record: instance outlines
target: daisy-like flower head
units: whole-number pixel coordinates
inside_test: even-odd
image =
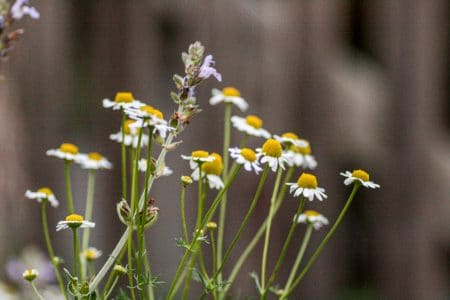
[[[11,10],[11,15],[13,19],[18,20],[22,19],[24,15],[28,15],[29,16],[33,19],[38,19],[40,16],[39,12],[33,7],[26,5],[30,2],[27,0],[16,0],[14,4],[12,5]]]
[[[130,128],[134,133],[141,128],[148,127],[153,127],[153,134],[159,134],[163,138],[165,138],[168,132],[175,129],[175,128],[168,126],[168,122],[164,118],[163,113],[159,110],[152,107],[153,106],[145,105],[138,108],[126,109],[125,111],[130,118],[137,121],[131,124],[130,123]]]
[[[314,229],[318,230],[319,229],[324,225],[328,225],[328,219],[316,211],[310,210],[306,210],[306,211],[298,216],[295,216],[294,220],[298,223],[302,223],[309,224],[313,225]]]
[[[86,261],[90,261],[91,262],[97,259],[102,255],[102,251],[101,251],[94,247],[90,247],[88,248],[82,252],[82,255]]]
[[[304,139],[300,139],[297,134],[290,132],[286,132],[280,136],[276,135],[274,135],[274,138],[281,143],[287,146],[287,147],[291,146],[291,145],[300,147],[304,147],[308,146],[309,143],[305,140]]]
[[[181,179],[181,181],[184,186],[185,187],[192,184],[193,182],[192,178],[189,176],[188,176],[184,175],[186,176],[181,176],[180,181]]]
[[[127,146],[131,146],[136,149],[139,141],[138,130],[132,130],[130,129],[131,125],[135,123],[137,121],[135,120],[131,120],[129,119],[125,121],[124,132],[124,144]],[[122,143],[122,129],[118,132],[110,135],[110,139],[119,143]],[[141,147],[147,146],[148,144],[149,139],[148,135],[144,134],[142,134],[141,139]]]
[[[124,266],[117,264],[113,267],[113,272],[120,276],[125,275],[127,272],[126,268]]]
[[[257,175],[262,169],[259,165],[258,160],[258,156],[252,149],[246,148],[241,149],[237,148],[231,148],[229,149],[230,155],[238,164],[243,165],[246,171],[250,171],[254,170]]]
[[[199,77],[203,79],[207,79],[211,76],[214,76],[218,81],[222,81],[222,77],[220,73],[219,74],[215,68],[214,69],[215,62],[212,55],[207,55],[204,59],[204,60],[199,70],[199,72],[198,77]]]
[[[146,172],[147,168],[147,159],[140,159],[138,162],[138,170],[142,172]],[[172,173],[173,175],[173,170],[170,168],[166,166],[165,165],[160,175],[161,176],[170,176]],[[150,166],[150,170],[152,170],[154,169],[154,165],[152,163]]]
[[[47,150],[46,154],[49,156],[53,156],[68,161],[72,161],[79,158],[79,148],[75,145],[71,143],[64,143],[57,149],[53,149]]]
[[[325,189],[318,187],[317,177],[308,173],[302,173],[298,179],[296,183],[287,183],[290,187],[290,194],[294,193],[293,197],[298,197],[302,195],[310,201],[316,198],[321,201],[327,198],[327,196],[325,193]]]
[[[223,170],[223,163],[221,155],[217,153],[211,153],[210,157],[214,160],[205,162],[200,166],[202,171],[202,176],[207,178],[208,183],[210,188],[219,190],[224,187],[224,184],[220,177]],[[198,166],[193,172],[191,176],[194,180],[198,181],[200,172]]]
[[[58,207],[59,203],[51,189],[47,187],[43,187],[34,192],[29,190],[26,191],[25,196],[26,197],[30,199],[33,199],[40,203],[44,201],[48,201],[51,205],[53,207]]]
[[[213,230],[217,229],[217,223],[212,221],[211,221],[207,223],[206,226],[207,229]]]
[[[83,169],[97,170],[100,169],[111,169],[112,165],[104,156],[97,152],[90,152],[92,153],[84,154],[80,154],[78,158],[74,161],[79,164],[80,164]]]
[[[190,161],[190,168],[192,169],[196,169],[200,163],[201,164],[202,164],[206,162],[210,162],[214,160],[214,157],[210,156],[208,152],[203,150],[197,150],[192,152],[190,156],[181,155],[182,158]]]
[[[35,269],[27,269],[22,273],[22,277],[26,280],[30,282],[31,282],[36,279],[39,275],[39,272]]]
[[[231,103],[235,105],[242,111],[246,111],[248,107],[248,104],[245,99],[242,98],[239,90],[233,87],[225,87],[221,91],[217,89],[213,89],[212,92],[212,96],[209,101],[210,105],[216,105],[220,103],[220,102]]]
[[[350,185],[350,184],[355,182],[359,184],[362,184],[364,187],[376,189],[374,188],[380,188],[380,185],[377,184],[372,181],[370,181],[370,176],[366,171],[359,169],[357,169],[352,172],[348,171],[339,174],[345,177],[344,184],[346,185]]]
[[[270,133],[266,130],[262,128],[263,124],[263,120],[258,117],[254,115],[249,115],[245,118],[244,118],[237,116],[233,116],[232,115],[231,120],[233,127],[234,127],[240,131],[253,136],[266,138],[267,139],[271,137]]]
[[[143,103],[138,100],[134,99],[134,97],[132,93],[128,92],[118,92],[115,97],[114,101],[111,100],[107,98],[103,99],[103,107],[106,108],[111,108],[114,110],[122,110],[132,108],[138,108],[144,105]]]
[[[257,148],[257,156],[261,157],[261,163],[263,164],[268,163],[273,172],[276,172],[278,169],[278,167],[285,168],[284,165],[287,161],[282,149],[281,143],[274,139],[269,139],[263,144],[262,148]]]
[[[76,214],[71,214],[66,217],[64,221],[60,221],[58,222],[56,227],[56,231],[60,231],[60,230],[69,228],[69,227],[74,229],[79,227],[82,228],[93,228],[95,227],[95,223],[87,221],[84,220],[83,216]]]
[[[307,146],[300,146],[292,145],[285,151],[286,157],[290,166],[294,166],[301,167],[304,169],[315,169],[317,166],[317,162],[314,157],[311,153],[311,147],[309,143],[305,140]]]

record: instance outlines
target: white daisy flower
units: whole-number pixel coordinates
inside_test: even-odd
[[[314,229],[318,230],[319,229],[324,225],[328,225],[329,224],[328,219],[319,213],[315,211],[311,210],[306,210],[306,211],[298,216],[295,216],[294,219],[297,223],[312,224],[314,228]]]
[[[64,143],[57,149],[53,149],[47,150],[46,154],[49,156],[53,156],[68,161],[72,161],[79,158],[79,149],[76,145],[69,143]]]
[[[124,138],[124,144],[127,146],[131,146],[136,149],[139,141],[139,137],[138,132],[133,132],[130,128],[131,125],[137,121],[134,120],[127,120],[125,121]],[[118,132],[110,135],[110,139],[119,143],[122,143],[122,129]],[[148,135],[144,134],[142,134],[141,139],[141,147],[144,147],[148,145],[149,139]]]
[[[292,145],[284,151],[287,159],[290,166],[302,167],[304,169],[315,169],[317,166],[317,162],[314,157],[311,153],[311,148],[309,142],[306,147],[304,147]]]
[[[250,171],[254,170],[257,175],[262,169],[263,168],[259,167],[258,158],[257,154],[251,149],[247,148],[240,149],[238,148],[230,148],[229,150],[231,158],[235,159],[236,163],[244,166],[245,171]]]
[[[263,164],[268,163],[273,172],[277,172],[278,166],[283,169],[285,168],[284,164],[288,162],[282,151],[282,147],[280,143],[274,139],[269,139],[263,144],[262,148],[258,148],[256,149],[258,157],[262,157],[260,162]]]
[[[147,168],[147,159],[140,159],[138,162],[138,170],[142,172],[146,172]],[[162,172],[161,176],[170,176],[172,173],[173,175],[173,170],[170,168],[166,166],[164,166],[164,168]]]
[[[181,155],[181,157],[185,160],[189,160],[190,166],[191,169],[195,169],[197,168],[199,163],[210,162],[214,160],[214,157],[210,156],[208,152],[203,150],[196,150],[191,153],[191,156]]]
[[[296,183],[287,183],[290,187],[290,194],[294,193],[293,197],[297,197],[302,196],[306,198],[310,201],[312,201],[316,198],[321,201],[327,198],[327,196],[325,193],[325,189],[318,187],[317,177],[308,173],[302,173],[298,179]]]
[[[296,134],[291,132],[288,132],[281,135],[282,136],[276,135],[274,135],[274,139],[275,139],[281,143],[287,145],[285,146],[289,146],[293,145],[299,147],[306,147],[310,144],[306,141],[307,140],[301,139]]]
[[[88,248],[82,252],[82,257],[87,261],[93,261],[97,259],[102,255],[102,251],[101,251],[94,247],[90,247]]]
[[[232,125],[237,129],[242,132],[245,132],[246,134],[258,137],[262,137],[267,139],[271,136],[269,132],[266,130],[262,128],[263,122],[260,118],[254,115],[249,115],[245,118],[244,118],[237,116],[232,116],[231,119]]]
[[[56,227],[56,231],[58,231],[69,228],[89,228],[93,228],[95,227],[95,223],[87,221],[84,220],[83,216],[76,214],[71,214],[66,217],[64,221],[60,221],[58,222]]]
[[[27,15],[31,17],[33,19],[38,19],[40,16],[39,12],[33,7],[25,5],[29,3],[29,1],[27,0],[16,0],[14,4],[12,5],[11,10],[11,15],[13,19],[18,20],[22,19],[24,17],[23,16]]]
[[[226,87],[221,90],[216,89],[212,89],[212,96],[209,101],[210,105],[216,105],[220,103],[220,102],[231,103],[235,105],[242,111],[246,111],[248,107],[248,103],[240,96],[240,91],[233,87]]]
[[[202,177],[206,177],[210,188],[219,190],[223,188],[224,184],[220,176],[222,172],[223,168],[222,156],[216,153],[213,153],[209,156],[213,158],[213,161],[204,162],[201,166],[202,173]],[[191,176],[193,180],[198,181],[199,179],[199,169],[198,167],[192,172]]]
[[[380,185],[375,183],[371,181],[369,181],[370,177],[368,173],[363,170],[360,169],[356,170],[352,171],[354,172],[347,171],[339,174],[347,178],[343,181],[345,185],[350,185],[351,183],[358,182],[364,186],[364,187],[376,189],[374,188],[380,188]]]
[[[100,169],[110,169],[112,168],[112,164],[103,156],[100,153],[96,152],[90,152],[92,153],[84,154],[80,154],[78,158],[74,161],[79,164],[80,164],[83,169],[97,170]]]
[[[138,129],[146,127],[153,127],[153,134],[159,134],[162,138],[166,138],[167,132],[175,130],[175,128],[168,126],[168,121],[164,120],[164,116],[162,112],[148,105],[144,105],[136,109],[137,108],[126,109],[125,113],[132,119],[137,121],[131,124],[130,125],[130,129],[135,133]]]
[[[129,108],[138,108],[144,105],[143,103],[138,100],[134,99],[132,93],[128,92],[118,92],[115,97],[114,101],[111,100],[107,98],[103,99],[103,107],[106,108],[111,108],[114,110],[123,110]]]
[[[31,282],[36,279],[39,275],[39,272],[35,269],[26,269],[22,274],[23,279],[27,280],[27,281]]]
[[[51,189],[47,187],[42,187],[35,192],[28,190],[26,191],[25,196],[26,197],[30,199],[33,199],[40,203],[44,201],[48,201],[51,205],[53,207],[58,207],[59,203]]]

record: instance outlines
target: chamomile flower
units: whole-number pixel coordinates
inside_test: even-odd
[[[221,154],[213,153],[209,156],[214,159],[211,161],[205,162],[200,166],[202,171],[202,177],[206,177],[210,188],[219,190],[223,188],[224,184],[220,177],[223,169],[223,164]],[[198,166],[193,172],[191,176],[194,180],[198,181],[200,172]]]
[[[142,172],[146,172],[147,168],[147,159],[140,159],[138,162],[138,170]],[[173,175],[173,170],[170,168],[166,166],[164,166],[164,168],[162,172],[161,176],[170,176],[172,173]],[[152,169],[151,167],[150,169]]]
[[[133,132],[130,128],[131,125],[137,121],[134,120],[127,120],[125,121],[124,132],[124,144],[127,146],[131,146],[136,149],[139,141],[139,137],[137,132]],[[120,130],[119,132],[110,135],[110,139],[119,143],[122,143],[122,131]],[[141,139],[141,147],[147,146],[148,144],[149,139],[148,135],[144,134],[142,134]]]
[[[77,228],[93,228],[95,227],[95,223],[84,220],[83,216],[76,214],[71,214],[66,217],[64,221],[60,221],[58,222],[56,227],[56,231],[58,231],[69,228],[69,227],[74,229]]]
[[[43,187],[34,192],[29,190],[26,191],[25,196],[26,197],[30,199],[36,200],[37,202],[41,203],[44,201],[48,201],[51,205],[53,207],[58,207],[59,203],[51,189],[47,187]]]
[[[282,150],[282,146],[277,140],[273,139],[269,139],[263,144],[262,148],[258,148],[256,149],[258,157],[262,157],[260,162],[263,164],[268,163],[273,172],[276,172],[278,169],[278,167],[285,168],[284,164],[288,162]]]
[[[103,107],[106,108],[111,108],[114,110],[123,110],[129,108],[138,108],[144,105],[143,103],[138,100],[134,99],[134,97],[132,93],[128,92],[118,92],[115,96],[115,97],[114,101],[111,100],[107,98],[103,99]]]
[[[130,125],[130,129],[135,132],[138,129],[146,127],[150,127],[154,128],[153,131],[154,134],[159,134],[163,138],[165,138],[168,132],[175,129],[175,128],[168,126],[168,122],[164,118],[163,113],[159,110],[152,107],[153,106],[145,105],[138,108],[130,108],[125,110],[125,113],[132,119],[137,121],[131,124]]]
[[[295,216],[294,219],[297,223],[311,224],[316,230],[320,229],[323,225],[328,225],[328,219],[316,211],[310,210],[306,210],[306,211],[298,216]]]
[[[294,133],[290,132],[286,132],[280,136],[276,135],[274,135],[274,139],[275,139],[284,145],[285,145],[288,147],[292,145],[300,147],[305,147],[309,144],[306,140],[302,139],[301,139]]]
[[[245,118],[244,118],[237,116],[233,116],[232,115],[231,120],[233,127],[234,127],[240,131],[253,136],[266,138],[267,139],[271,137],[270,133],[266,130],[262,128],[263,124],[263,121],[258,117],[254,115],[249,115]]]
[[[307,142],[306,146],[300,146],[292,145],[288,147],[285,151],[286,157],[290,166],[302,167],[304,169],[315,169],[317,166],[317,162],[314,157],[311,153],[311,148],[309,142],[305,141]]]
[[[251,149],[247,148],[240,149],[238,148],[230,148],[229,150],[231,158],[235,159],[236,163],[244,166],[245,171],[250,171],[254,170],[257,175],[262,169],[263,168],[259,167],[258,158],[257,154]]]
[[[39,272],[35,269],[27,269],[22,273],[22,277],[26,280],[30,282],[34,281],[39,275]]]
[[[198,166],[198,164],[201,164],[205,162],[210,162],[214,160],[214,157],[210,156],[208,152],[203,150],[196,150],[191,153],[191,156],[181,155],[181,157],[185,160],[189,160],[191,170],[192,169],[196,169]]]
[[[100,153],[96,152],[90,152],[92,153],[84,154],[80,154],[78,158],[76,159],[76,163],[80,164],[83,169],[97,170],[100,169],[110,169],[112,168],[112,164],[103,156]]]
[[[235,105],[242,111],[246,111],[248,107],[248,103],[240,96],[240,91],[233,87],[226,87],[221,90],[216,89],[212,89],[212,96],[209,101],[210,105],[216,105],[220,103],[220,102],[231,103]]]
[[[88,248],[82,252],[82,257],[87,261],[93,261],[97,259],[102,255],[102,251],[101,251],[94,247],[90,247]]]
[[[360,169],[356,170],[352,171],[354,172],[346,171],[339,174],[347,178],[343,181],[345,185],[350,185],[351,183],[358,182],[364,186],[364,187],[371,188],[375,189],[380,187],[381,186],[369,180],[370,178],[369,174],[365,171]]]
[[[290,192],[294,197],[298,197],[302,195],[304,197],[311,201],[315,198],[321,201],[327,198],[327,196],[325,193],[325,189],[318,187],[317,177],[308,173],[302,173],[298,179],[296,183],[287,183],[290,187]]]
[[[79,149],[76,145],[69,143],[64,143],[57,149],[53,149],[47,150],[46,154],[49,156],[53,156],[68,161],[72,161],[79,158]]]

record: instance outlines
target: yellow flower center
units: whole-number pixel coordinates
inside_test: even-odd
[[[206,226],[208,229],[216,229],[217,227],[217,223],[210,221],[212,222],[208,222]]]
[[[269,139],[263,144],[262,148],[262,152],[266,155],[274,157],[280,157],[282,153],[282,148],[281,144],[277,141],[273,139]]]
[[[308,142],[308,145],[305,147],[294,146],[294,145],[289,148],[292,151],[296,153],[299,153],[303,155],[310,155],[312,151],[310,146]]]
[[[240,97],[240,91],[237,89],[233,87],[225,87],[224,89],[223,87],[222,93],[226,96],[231,96]]]
[[[215,158],[214,160],[210,162],[206,162],[202,164],[202,171],[207,174],[209,174],[220,175],[223,169],[223,164],[221,155],[220,155],[216,153],[212,153],[211,156],[213,156]]]
[[[134,98],[131,92],[118,92],[115,97],[115,102],[120,103],[129,103],[133,101],[134,99]]]
[[[75,155],[78,154],[79,150],[78,147],[73,144],[69,143],[64,143],[60,146],[59,150],[63,152],[68,153]]]
[[[201,150],[196,150],[198,151],[193,151],[191,155],[193,159],[194,158],[206,158],[210,155],[209,154],[207,151]]]
[[[298,186],[302,188],[307,188],[314,189],[318,187],[318,184],[316,176],[313,175],[308,173],[302,173],[297,182]]]
[[[364,181],[369,181],[370,177],[368,173],[363,170],[359,169],[358,170],[354,170],[352,173],[352,176],[360,179]]]
[[[95,260],[98,256],[98,251],[97,251],[93,249],[88,249],[86,250],[85,250],[83,254],[84,254],[85,259],[89,261]]]
[[[129,126],[134,123],[135,123],[135,120],[133,120],[129,119],[125,121],[124,132],[126,134],[131,134],[131,130]]]
[[[99,161],[103,159],[103,157],[100,153],[96,152],[92,152],[88,154],[88,158],[92,160]]]
[[[254,115],[248,115],[246,118],[246,123],[251,126],[257,129],[258,129],[262,128],[263,122],[260,118]]]
[[[72,215],[68,215],[65,220],[69,222],[83,222],[84,220],[83,216],[76,214],[70,214]]]
[[[317,211],[311,210],[305,210],[304,213],[307,217],[316,217],[320,215]]]
[[[160,110],[156,109],[153,109],[153,110],[151,114],[160,119],[164,119],[164,115],[163,114]]]
[[[37,190],[39,191],[36,192],[43,193],[47,196],[51,196],[53,195],[53,191],[49,188],[47,187],[43,187]]]
[[[256,156],[255,152],[251,149],[247,148],[242,148],[244,149],[241,149],[240,153],[247,161],[254,162],[256,160]]]
[[[295,140],[299,139],[299,138],[296,134],[291,132],[289,132],[282,134],[283,139],[284,138],[287,138]]]

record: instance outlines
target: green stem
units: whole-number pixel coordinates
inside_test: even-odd
[[[261,290],[264,291],[266,287],[265,284],[266,267],[267,263],[268,246],[269,246],[271,226],[274,215],[274,209],[276,202],[276,200],[283,170],[280,166],[278,170],[275,184],[270,202],[270,207],[269,211],[268,222],[265,234],[265,239],[262,258],[261,267]]]
[[[199,163],[198,166],[199,171],[198,188],[198,208],[197,213],[196,230],[199,229],[199,226],[201,222],[202,218],[204,204],[203,197],[203,192],[202,194],[203,188],[203,183],[201,163]]]
[[[303,278],[322,251],[325,246],[329,240],[333,235],[344,217],[353,200],[360,185],[359,183],[355,183],[352,191],[346,203],[334,224],[311,257],[308,261],[306,265],[300,274],[295,280],[291,287],[285,293],[284,299],[285,298],[290,295],[295,288],[300,282]]]
[[[42,224],[46,243],[47,249],[49,254],[50,260],[53,266],[57,279],[59,287],[66,300],[68,300],[67,292],[66,292],[63,280],[59,270],[58,265],[55,259],[54,251],[52,246],[50,237],[48,229],[47,214],[46,207],[47,201],[43,201],[41,207]]]
[[[133,272],[132,261],[132,253],[133,255],[132,248],[133,248],[132,241],[132,235],[133,231],[132,226],[127,227],[130,229],[128,237],[127,248],[127,263],[128,261],[127,271],[129,286],[130,291],[131,299],[135,300],[136,298],[134,290]]]
[[[36,286],[34,281],[31,281],[30,283],[37,297],[41,300],[45,300],[41,294],[39,292]]]
[[[287,236],[282,249],[275,266],[274,269],[271,274],[267,283],[267,287],[265,291],[262,292],[267,295],[268,290],[275,279],[278,271],[281,266],[283,262],[291,241],[298,223],[294,220],[291,225],[290,229]],[[301,197],[297,211],[293,218],[295,218],[300,215],[304,207],[305,203],[305,198]]]
[[[127,173],[126,160],[127,162],[126,155],[125,134],[125,125],[127,117],[126,116],[125,112],[122,112],[122,124],[121,131],[122,135],[121,152],[121,161],[122,169],[121,167],[122,173],[122,199],[126,199],[127,191]]]
[[[103,300],[107,300],[113,291],[120,277],[116,275],[114,275],[114,277],[113,281],[111,285],[108,289],[109,290],[106,290],[104,295]]]
[[[299,252],[292,268],[289,276],[287,282],[283,291],[287,291],[289,290],[292,283],[300,265],[302,259],[306,250],[308,244],[313,230],[313,226],[312,224],[308,224],[305,235],[302,242]],[[280,297],[281,298],[285,297],[283,293]]]
[[[229,289],[234,281],[240,270],[251,253],[263,235],[266,229],[268,223],[268,219],[267,217],[261,225],[251,241],[247,246],[240,256],[238,260],[234,265],[229,277],[227,279],[228,284],[220,294],[219,299],[223,299]],[[287,184],[291,179],[295,169],[294,167],[290,167],[288,170],[282,185],[281,190],[277,198],[274,210],[274,217],[279,209],[284,199],[285,194],[288,188]]]
[[[215,274],[216,274],[217,270],[217,254],[215,242],[214,231],[213,229],[210,229],[211,248],[212,250],[212,273]]]
[[[68,204],[68,208],[69,214],[73,214],[74,213],[74,209],[72,193],[71,187],[70,172],[70,166],[71,162],[66,160],[65,159],[64,166],[64,174],[66,189],[67,200]]]
[[[186,188],[184,184],[182,184],[181,197],[181,214],[183,231],[185,243],[189,243],[189,239],[186,222],[185,209],[185,192]]]
[[[92,215],[95,185],[95,178],[96,170],[89,170],[88,174],[87,193],[86,199],[85,220],[92,220]],[[85,251],[89,246],[90,232],[90,228],[86,228],[83,232],[82,243],[82,251]],[[87,262],[84,258],[82,261],[82,277],[84,278],[86,274],[86,270],[87,270],[86,266]]]
[[[231,120],[232,103],[225,103],[224,122],[224,130],[223,153],[223,163],[224,165],[222,177],[224,182],[228,176],[229,152],[231,131]],[[223,244],[225,227],[226,211],[227,201],[227,197],[226,192],[222,201],[220,207],[218,227],[217,246],[217,262],[221,261],[222,259]],[[219,278],[221,278],[221,274],[219,274]]]
[[[73,272],[77,278],[78,277],[80,280],[80,253],[79,248],[78,233],[77,228],[72,228],[73,236],[73,241],[74,257],[74,261]]]
[[[218,273],[220,273],[231,254],[235,246],[240,238],[250,219],[255,209],[261,194],[268,175],[269,167],[270,166],[266,165],[260,179],[254,196],[250,206],[237,232],[225,254],[220,265],[220,266],[212,278],[217,278]]]

